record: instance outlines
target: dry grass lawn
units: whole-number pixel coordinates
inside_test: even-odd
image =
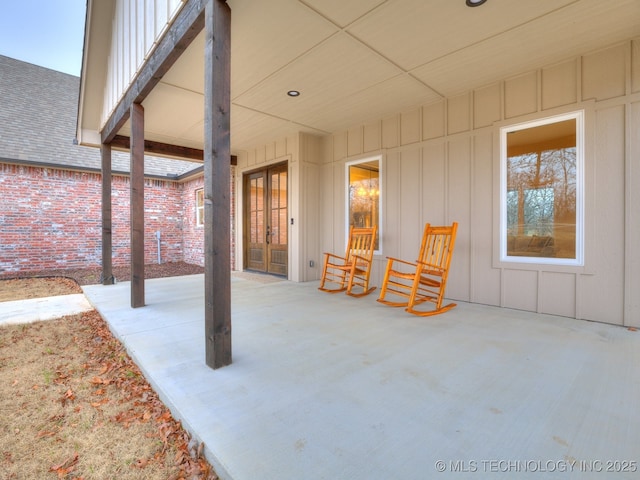
[[[56,320],[23,325],[0,326],[0,410],[2,417],[0,424],[0,479],[136,479],[216,479],[215,473],[201,455],[203,445],[197,445],[172,417],[120,344],[111,334],[106,324],[95,310],[81,315],[69,316]],[[0,295],[13,289],[14,297],[43,288],[47,295],[54,291],[64,294],[77,287],[74,281],[58,282],[59,290],[54,290],[50,282],[39,285],[14,283],[10,286],[4,279],[0,284]]]
[[[29,299],[78,293],[83,293],[80,287],[73,279],[58,277],[53,277],[49,278],[34,278],[16,279],[0,280],[0,302],[24,299]]]

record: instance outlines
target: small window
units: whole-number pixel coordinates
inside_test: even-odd
[[[380,253],[380,240],[381,236],[380,229],[381,224],[380,217],[381,194],[380,169],[380,157],[347,163],[347,178],[348,182],[347,195],[347,210],[348,228],[352,225],[356,227],[368,227],[377,226],[378,230],[375,245],[376,252]]]
[[[583,234],[583,116],[582,111],[501,129],[501,260],[528,263],[546,263],[564,265],[583,265]]]
[[[196,222],[196,226],[204,226],[204,189],[199,189],[195,191],[195,200]]]

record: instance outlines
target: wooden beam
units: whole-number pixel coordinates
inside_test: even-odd
[[[230,205],[230,66],[231,10],[223,0],[208,0],[205,9],[205,119],[204,146],[204,172],[205,278],[205,346],[206,364],[214,369],[228,365],[232,362],[231,339]]]
[[[112,266],[112,203],[111,199],[112,179],[112,161],[111,146],[106,144],[101,144],[101,165],[102,187],[102,278],[101,280],[103,285],[110,285],[114,284],[114,280]]]
[[[145,225],[144,218],[144,110],[141,104],[132,104],[131,109],[131,162],[130,169],[131,173],[130,182],[130,240],[131,246],[130,250],[131,262],[131,307],[137,308],[145,305],[144,276],[144,229]]]
[[[155,155],[161,157],[166,157],[179,159],[192,160],[199,162],[204,162],[204,151],[197,148],[185,147],[178,145],[172,145],[168,143],[156,142],[152,140],[144,140],[144,153],[148,155]],[[110,145],[115,149],[129,150],[131,144],[131,140],[123,135],[116,135]],[[230,165],[238,165],[238,157],[235,155],[231,155]]]
[[[145,140],[145,154],[172,158],[177,159],[185,159],[203,162],[204,158],[204,151],[199,149],[168,144],[149,140]],[[130,150],[130,138],[122,135],[116,135],[110,145],[114,148],[125,150]],[[237,167],[237,155],[230,155],[230,164]]]
[[[139,74],[127,90],[107,121],[101,133],[102,143],[109,144],[129,118],[131,106],[136,103],[141,104],[175,62],[204,28],[204,7],[208,0],[188,0],[177,16],[174,22],[161,39],[157,47],[142,68]]]
[[[203,162],[204,156],[203,150],[187,147],[168,144],[148,140],[144,140],[144,149],[146,154],[174,158],[191,160]],[[119,148],[127,150],[130,148],[130,138],[122,135],[116,135],[111,143],[113,148]]]

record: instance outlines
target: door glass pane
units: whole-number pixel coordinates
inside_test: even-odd
[[[287,245],[287,235],[288,231],[287,226],[287,170],[271,173],[271,189],[270,193],[271,203],[271,243],[277,245]]]
[[[251,243],[260,243],[264,241],[264,181],[263,177],[259,177],[250,179],[250,202],[251,202],[249,210],[250,222],[250,229],[249,234]]]

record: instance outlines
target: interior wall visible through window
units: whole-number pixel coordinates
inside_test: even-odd
[[[551,263],[571,265],[582,265],[583,157],[583,112],[569,114],[501,129],[502,164],[501,169],[501,260],[535,263]]]
[[[381,235],[381,174],[381,164],[380,157],[347,163],[347,216],[348,226],[367,227],[378,226],[378,231],[375,242],[375,249],[378,254],[381,249],[380,241]]]

